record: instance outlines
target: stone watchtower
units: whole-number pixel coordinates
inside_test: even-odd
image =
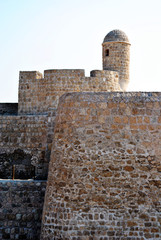
[[[103,66],[103,70],[108,70],[117,71],[119,74],[119,82],[121,87],[123,91],[126,91],[129,81],[129,72],[130,52],[130,45],[129,40],[125,33],[122,31],[118,30],[114,30],[110,32],[105,36],[102,46],[102,54]]]

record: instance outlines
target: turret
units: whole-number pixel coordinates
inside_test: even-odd
[[[105,36],[102,46],[102,54],[103,66],[103,70],[107,70],[116,71],[119,73],[119,82],[121,87],[123,91],[126,91],[129,81],[129,73],[130,53],[130,43],[128,38],[125,33],[119,30],[114,30],[110,32]]]

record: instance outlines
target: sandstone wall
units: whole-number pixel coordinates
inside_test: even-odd
[[[45,240],[53,239],[92,240],[129,239],[133,240],[154,239],[161,239],[161,126],[161,93],[71,93],[61,97],[58,109],[58,114],[56,120],[54,142],[50,164],[45,202],[43,216],[42,234],[41,239]]]
[[[103,43],[103,69],[106,70],[118,71],[119,75],[119,81],[121,88],[125,91],[126,91],[129,81],[129,76],[130,58],[130,45],[129,43],[113,42],[107,42]],[[106,56],[106,52],[108,48],[109,52],[109,56]]]
[[[0,180],[0,239],[3,240],[19,239],[28,240],[36,240],[40,239],[40,231],[42,211],[43,206],[46,183],[45,181],[24,181]]]
[[[19,78],[19,82],[18,101],[18,112],[19,114],[28,113],[30,114],[35,113],[42,113],[47,112],[46,105],[45,100],[46,102],[46,82],[45,82],[41,73],[34,71],[32,72],[20,72]]]
[[[48,117],[44,115],[38,115],[36,116],[0,116],[0,178],[11,179],[13,176],[13,164],[15,167],[14,171],[17,176],[16,178],[31,178],[35,177],[38,179],[42,179],[46,178],[49,159],[46,157],[47,147],[48,125]],[[31,176],[28,175],[28,172],[31,172]]]
[[[87,92],[91,91],[95,92],[110,91],[121,91],[120,86],[118,82],[118,73],[114,71],[91,71],[91,77],[84,77],[84,70],[78,70],[44,70],[44,79],[39,72],[20,72],[19,87],[19,103],[18,107],[19,111],[19,114],[47,113],[49,108],[57,108],[58,103],[59,101],[59,97],[68,92]]]
[[[48,167],[51,145],[53,137],[54,121],[56,112],[55,109],[49,109],[48,115],[37,115],[5,116],[0,115],[0,239],[20,239],[33,240],[40,239],[40,234],[41,218],[45,192],[46,182],[41,180],[47,178]],[[10,180],[14,177],[14,181]],[[16,180],[18,179],[22,179],[24,180]],[[24,179],[30,179],[28,181]]]

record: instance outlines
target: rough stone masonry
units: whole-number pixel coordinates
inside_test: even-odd
[[[109,239],[131,239],[135,240],[152,239],[161,239],[161,165],[160,161],[161,153],[161,144],[160,140],[161,134],[161,93],[72,93],[61,96],[55,125],[54,140],[49,169],[48,179],[42,224],[42,239],[92,239],[106,240]]]
[[[105,36],[102,46],[102,56],[103,70],[91,70],[90,77],[86,77],[82,69],[59,69],[45,70],[43,75],[36,71],[20,72],[19,85],[19,98],[18,103],[0,104],[0,235],[0,239],[52,240],[130,240],[161,239],[161,216],[160,212],[161,194],[161,184],[160,179],[161,169],[160,162],[161,108],[161,93],[125,93],[129,82],[130,44],[129,40],[125,33],[119,30],[113,30]],[[46,192],[44,201],[45,187]]]

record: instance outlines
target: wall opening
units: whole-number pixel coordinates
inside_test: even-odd
[[[109,56],[109,49],[106,49],[105,54],[105,56]]]
[[[0,179],[20,179],[24,180],[29,179],[35,179],[35,166],[31,164],[33,163],[31,161],[32,155],[24,152],[24,151],[20,149],[17,149],[13,151],[15,152],[8,153],[4,153],[0,154]]]

